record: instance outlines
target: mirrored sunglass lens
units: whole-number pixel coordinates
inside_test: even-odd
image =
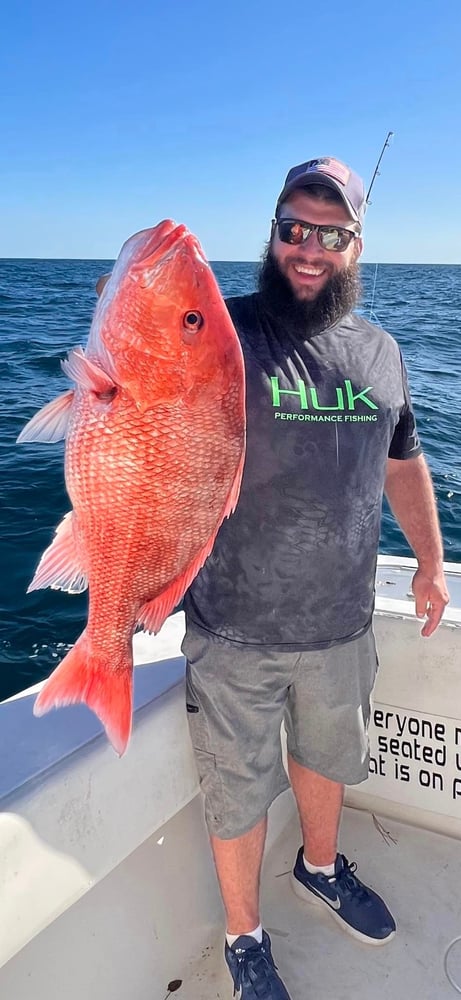
[[[301,243],[309,235],[311,230],[308,226],[303,226],[300,222],[283,221],[278,223],[279,229],[279,235],[282,242],[284,242],[296,245]]]
[[[327,230],[321,230],[320,234],[322,246],[328,250],[342,251],[348,247],[351,237],[353,236],[346,231],[336,228],[332,228]]]

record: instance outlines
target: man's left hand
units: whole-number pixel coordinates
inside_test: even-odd
[[[424,637],[428,637],[434,633],[439,624],[446,606],[449,602],[449,595],[444,574],[442,568],[430,576],[426,571],[419,567],[412,580],[412,589],[415,599],[416,614],[418,618],[428,618],[420,634]]]

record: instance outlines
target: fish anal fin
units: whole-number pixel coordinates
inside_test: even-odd
[[[25,426],[17,438],[17,443],[27,443],[36,442],[55,443],[64,439],[66,435],[69,416],[74,396],[74,390],[69,390],[53,400],[37,412]]]
[[[236,472],[232,486],[227,499],[224,511],[223,520],[231,515],[235,510],[239,497],[243,473],[245,461],[245,452],[244,443],[242,443],[242,453]]]
[[[35,716],[42,716],[51,709],[78,703],[85,703],[99,718],[116,753],[120,756],[124,753],[130,738],[132,722],[132,681],[133,665],[130,644],[116,665],[100,652],[94,653],[85,631],[77,642],[44,684],[35,702],[33,711]]]
[[[87,588],[88,584],[84,560],[78,543],[75,512],[71,511],[63,519],[58,526],[53,541],[44,552],[27,592],[49,587],[65,591],[72,594],[81,593]]]
[[[185,592],[205,562],[213,547],[217,532],[217,529],[197,554],[192,563],[187,566],[185,571],[171,583],[169,587],[143,606],[138,613],[136,624],[149,632],[157,633],[170,613],[180,602]]]
[[[170,613],[180,602],[186,591],[205,562],[211,552],[220,526],[223,520],[231,515],[235,509],[238,500],[244,463],[244,453],[242,455],[220,519],[216,529],[196,555],[192,563],[188,565],[183,573],[171,583],[169,587],[142,607],[137,616],[137,624],[149,632],[157,633]]]

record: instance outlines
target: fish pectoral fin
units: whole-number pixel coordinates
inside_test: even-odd
[[[71,380],[75,381],[77,385],[85,389],[99,393],[111,392],[117,386],[109,374],[101,367],[87,358],[84,353],[83,349],[79,347],[70,351],[67,358],[61,362],[62,369]]]
[[[61,590],[74,594],[83,592],[88,587],[88,581],[77,537],[75,512],[68,512],[57,527],[55,537],[49,547],[44,551],[32,581],[28,588],[27,593],[48,587]]]
[[[66,436],[68,422],[74,396],[74,390],[69,390],[46,405],[37,412],[25,426],[17,438],[17,443],[42,442],[55,443],[65,438]]]

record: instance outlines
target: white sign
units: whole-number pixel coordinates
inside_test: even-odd
[[[370,775],[363,790],[391,800],[457,818],[461,818],[461,721],[440,716],[433,716],[402,708],[376,704],[372,711],[369,733],[370,739]]]

